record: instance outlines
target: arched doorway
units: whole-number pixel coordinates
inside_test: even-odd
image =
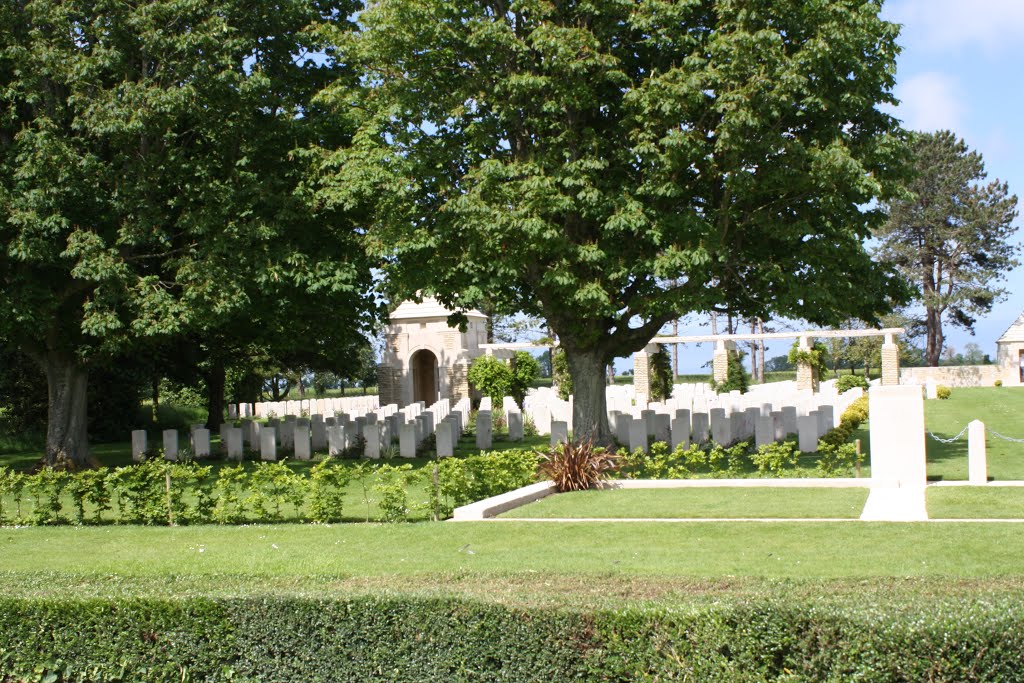
[[[431,351],[424,349],[413,354],[410,361],[413,379],[413,402],[423,401],[429,407],[438,400],[438,359]]]

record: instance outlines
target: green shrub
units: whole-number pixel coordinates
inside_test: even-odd
[[[411,464],[396,465],[382,464],[376,468],[377,479],[372,488],[378,496],[377,501],[382,513],[383,520],[392,523],[408,521],[408,517],[410,512],[407,487],[416,480],[417,473],[411,471]]]
[[[911,598],[896,606],[865,604],[849,598],[824,601],[766,593],[713,602],[687,609],[647,607],[615,610],[518,608],[448,597],[366,596],[336,599],[266,595],[252,598],[98,599],[0,597],[0,671],[10,681],[343,681],[353,683],[388,680],[426,683],[598,681],[705,681],[713,683],[768,681],[1020,681],[1020,653],[1024,648],[1024,609],[1014,597]]]
[[[658,352],[652,355],[650,361],[650,375],[651,401],[664,402],[672,396],[674,375],[672,371],[670,353],[665,345],[658,345]]]
[[[796,466],[798,454],[795,443],[790,441],[763,444],[749,457],[760,473],[767,473],[780,474],[787,466]]]
[[[854,388],[860,388],[865,390],[869,390],[869,383],[866,377],[860,375],[850,374],[846,374],[838,377],[836,381],[836,388],[839,393],[843,393]]]
[[[620,469],[621,464],[616,454],[595,446],[589,441],[560,443],[541,456],[539,470],[542,476],[552,481],[559,492],[588,490],[595,487]]]
[[[733,391],[738,391],[741,393],[747,393],[749,385],[749,377],[744,366],[742,361],[744,356],[742,352],[731,350],[727,354],[727,375],[725,381],[720,383],[716,382],[712,379],[712,386],[716,393],[727,393]]]
[[[310,471],[309,484],[310,499],[309,504],[309,516],[315,522],[325,523],[341,521],[344,501],[344,489],[349,480],[349,470],[331,458],[327,458],[314,465]]]
[[[252,488],[251,503],[254,510],[262,520],[276,522],[284,520],[284,507],[289,505],[295,508],[301,507],[305,498],[306,480],[302,476],[292,471],[285,460],[274,462],[258,462],[252,472],[250,478]]]
[[[950,387],[944,385],[940,385],[936,387],[936,396],[938,399],[945,400],[949,399],[951,397],[952,391]]]
[[[868,412],[869,400],[867,396],[863,396],[853,401],[842,414],[840,419],[841,423],[849,423],[855,431],[861,424],[868,419]]]

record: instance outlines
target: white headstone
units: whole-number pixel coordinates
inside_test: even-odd
[[[629,429],[629,449],[631,452],[639,449],[646,452],[648,449],[648,432],[646,422],[643,418],[630,420]]]
[[[476,422],[476,447],[481,450],[491,449],[492,445],[492,415],[490,411],[482,410],[478,412]]]
[[[131,435],[132,445],[132,458],[134,462],[140,462],[143,458],[147,449],[147,432],[144,430],[134,430]]]
[[[266,461],[277,461],[276,438],[276,429],[272,427],[265,427],[261,430],[260,437],[260,450],[261,460]]]
[[[443,421],[439,424],[435,435],[436,441],[436,451],[438,457],[450,457],[454,455],[454,446],[452,438],[452,430],[448,421]]]
[[[509,438],[510,441],[522,441],[524,437],[524,426],[522,413],[517,410],[510,410],[507,415]]]
[[[416,456],[417,444],[417,423],[411,422],[403,425],[400,429],[400,456],[404,458],[413,458]]]
[[[564,421],[552,421],[551,424],[550,445],[555,446],[559,443],[564,443],[568,441],[568,424]]]
[[[382,450],[380,425],[376,423],[365,425],[363,434],[365,441],[365,457],[372,459],[380,459]]]
[[[294,436],[294,452],[296,459],[303,460],[310,460],[312,453],[310,433],[310,426],[307,424],[299,423],[295,425]]]
[[[344,428],[339,426],[327,426],[328,446],[328,454],[333,457],[339,457],[345,449],[344,440]]]
[[[798,437],[798,446],[800,451],[804,453],[810,453],[817,452],[817,445],[820,434],[820,419],[817,412],[812,412],[806,416],[801,416],[797,419]]]
[[[175,461],[178,459],[179,443],[177,430],[171,429],[169,430],[164,430],[162,436],[164,456],[167,460]]]

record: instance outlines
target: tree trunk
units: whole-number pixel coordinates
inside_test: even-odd
[[[603,372],[607,362],[602,352],[563,347],[573,384],[573,408],[572,423],[573,441],[590,440],[596,445],[609,447],[613,446],[613,440],[607,417],[606,402],[606,389]]]
[[[207,400],[208,416],[205,427],[212,433],[218,432],[223,420],[225,397],[226,374],[223,360],[215,359],[212,364],[206,378],[207,390]]]
[[[60,469],[76,470],[91,467],[95,464],[89,453],[87,423],[87,369],[75,363],[73,359],[62,354],[51,352],[46,355],[43,363],[48,385],[48,414],[46,448],[41,464]]]
[[[944,343],[944,338],[941,325],[941,314],[937,307],[926,307],[926,327],[927,331],[926,364],[931,367],[935,367],[939,365]]]

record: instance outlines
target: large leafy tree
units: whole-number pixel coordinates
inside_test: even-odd
[[[369,242],[387,261],[388,284],[398,297],[428,289],[451,307],[490,301],[497,310],[543,316],[566,353],[575,391],[574,436],[609,442],[603,370],[614,358],[641,350],[664,324],[691,311],[721,311],[745,317],[779,315],[826,323],[846,314],[872,319],[904,291],[892,273],[872,262],[861,243],[882,220],[872,201],[887,196],[901,172],[899,126],[877,106],[891,101],[897,28],[878,17],[881,2],[858,0],[645,0],[379,0],[360,16],[365,31],[344,46],[363,64],[368,93],[359,110],[366,113],[352,148],[333,156],[326,166],[335,182],[323,192],[324,201],[344,206],[370,196],[379,200]],[[324,101],[348,103],[328,91]]]
[[[924,308],[926,335],[925,361],[930,366],[938,366],[944,344],[943,319],[972,333],[976,317],[990,311],[994,303],[1005,298],[1006,291],[998,285],[1007,272],[1018,265],[1016,257],[1019,247],[1010,241],[1016,231],[1017,197],[1010,195],[1006,182],[983,183],[986,174],[982,157],[949,131],[913,134],[911,145],[915,174],[907,186],[908,194],[888,204],[889,219],[878,231],[880,257],[893,264],[918,286],[918,299]]]
[[[228,334],[233,319],[260,320],[264,301],[282,305],[275,292],[297,292],[322,298],[332,315],[353,317],[369,276],[351,244],[352,227],[336,214],[315,215],[299,189],[308,156],[295,152],[312,144],[344,145],[343,121],[324,118],[310,100],[328,82],[351,85],[306,26],[324,20],[344,21],[356,3],[309,0],[214,0],[207,2],[172,0],[13,0],[0,9],[0,337],[32,357],[46,373],[49,399],[45,463],[73,467],[88,463],[85,392],[89,367],[98,359],[129,350],[141,338],[191,334]]]

